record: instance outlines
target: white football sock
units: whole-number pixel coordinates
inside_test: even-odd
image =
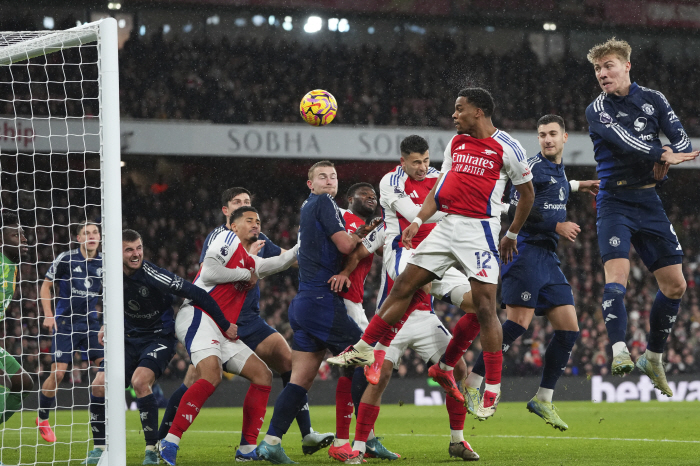
[[[335,447],[341,447],[344,445],[349,443],[349,439],[340,439],[336,438],[335,440],[334,438],[333,445]]]
[[[500,388],[501,384],[493,384],[493,385],[486,383],[484,389],[484,394],[486,391],[490,391],[496,394],[498,394],[500,392]]]
[[[549,389],[541,387],[540,386],[536,395],[537,399],[540,401],[545,402],[552,403],[553,393],[553,389]]]
[[[646,357],[649,361],[654,362],[662,362],[662,359],[663,353],[659,353],[653,352],[647,349],[645,352]]]
[[[464,439],[463,434],[463,430],[451,430],[451,443],[458,443],[465,440]]]
[[[262,440],[270,445],[276,445],[281,444],[281,438],[275,436],[269,435],[265,435],[264,440]]]
[[[169,442],[176,444],[174,445],[179,445],[180,440],[181,439],[173,434],[169,433],[168,433],[164,439],[165,440]]]
[[[471,371],[467,378],[466,383],[469,387],[477,389],[480,389],[484,377],[477,374]]]
[[[359,342],[354,345],[354,347],[356,350],[364,352],[364,351],[373,350],[374,348],[363,340],[361,339]]]
[[[451,371],[455,368],[452,366],[450,366],[441,361],[439,363],[439,368],[444,371]]]
[[[363,453],[363,455],[366,451],[366,442],[358,441],[354,441],[352,449],[356,451],[359,451]]]
[[[256,449],[256,445],[240,445],[238,449],[241,453],[245,454],[249,454],[250,453],[254,450]]]
[[[612,345],[612,353],[614,357],[618,355],[620,352],[625,351],[629,352],[625,342],[617,342]]]
[[[372,429],[369,434],[367,440],[368,441],[369,441],[375,438],[375,436],[374,429]]]

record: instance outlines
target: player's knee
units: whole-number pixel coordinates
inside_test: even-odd
[[[151,382],[144,377],[133,377],[131,381],[132,386],[135,392],[137,397],[140,398],[146,396],[151,393]]]
[[[667,297],[671,299],[680,299],[684,294],[687,288],[687,284],[684,278],[680,277],[679,279],[675,280],[667,285],[661,291]]]
[[[105,395],[105,388],[104,384],[100,384],[100,385],[93,384],[91,388],[91,392],[93,396],[98,397],[104,397]]]
[[[272,381],[272,374],[271,370],[267,367],[262,367],[257,368],[257,369],[253,378],[251,382],[259,385],[263,385],[267,386],[271,385]]]
[[[197,370],[195,366],[191,364],[189,367],[187,372],[183,383],[188,387],[190,387],[199,378],[197,372]]]
[[[406,299],[412,297],[415,292],[418,288],[413,287],[409,280],[405,274],[400,274],[394,284],[389,294],[398,299]]]

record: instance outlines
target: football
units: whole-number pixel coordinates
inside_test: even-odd
[[[332,122],[336,115],[337,111],[337,102],[332,94],[324,90],[317,89],[309,92],[303,97],[300,103],[300,113],[305,122],[314,126],[323,126]]]

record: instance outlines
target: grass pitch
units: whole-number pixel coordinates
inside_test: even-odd
[[[479,463],[493,465],[570,465],[575,463],[590,465],[700,465],[700,402],[633,402],[621,403],[561,402],[556,404],[563,419],[571,428],[565,432],[556,431],[526,409],[525,403],[504,403],[500,404],[496,416],[483,423],[468,417],[465,426],[465,437],[481,457]],[[445,408],[387,405],[382,408],[376,427],[386,447],[402,455],[396,465],[419,464],[441,464],[458,461],[448,456],[449,427]],[[15,416],[2,427],[2,461],[5,465],[29,464],[77,464],[91,447],[87,440],[89,436],[88,417],[86,411],[58,412],[56,432],[60,444],[50,446],[40,439],[34,426],[35,412],[25,412],[22,418]],[[182,440],[177,465],[232,465],[239,441],[242,412],[240,408],[205,408]],[[303,456],[301,449],[301,435],[294,424],[283,442],[287,454],[300,464],[338,464],[329,459],[325,449],[312,456]],[[141,465],[144,443],[137,412],[127,412],[128,465]],[[313,427],[320,432],[335,431],[335,408],[331,406],[311,406]],[[273,410],[269,406],[262,433],[266,429]]]

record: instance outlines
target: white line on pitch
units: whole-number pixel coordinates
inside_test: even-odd
[[[577,437],[563,436],[559,437],[555,436],[532,436],[510,435],[474,435],[474,438],[502,438],[525,439],[544,439],[548,440],[552,439],[561,440],[604,440],[619,441],[642,442],[688,443],[695,444],[700,444],[700,440],[686,440],[664,439],[626,438]],[[426,437],[450,437],[449,435],[437,434],[419,434],[397,433],[382,433],[383,436]],[[239,434],[243,432],[239,431],[212,431],[192,430],[191,432],[211,434]],[[299,435],[299,433],[290,433],[286,436],[295,435]],[[141,430],[129,430],[129,432],[141,432]]]

